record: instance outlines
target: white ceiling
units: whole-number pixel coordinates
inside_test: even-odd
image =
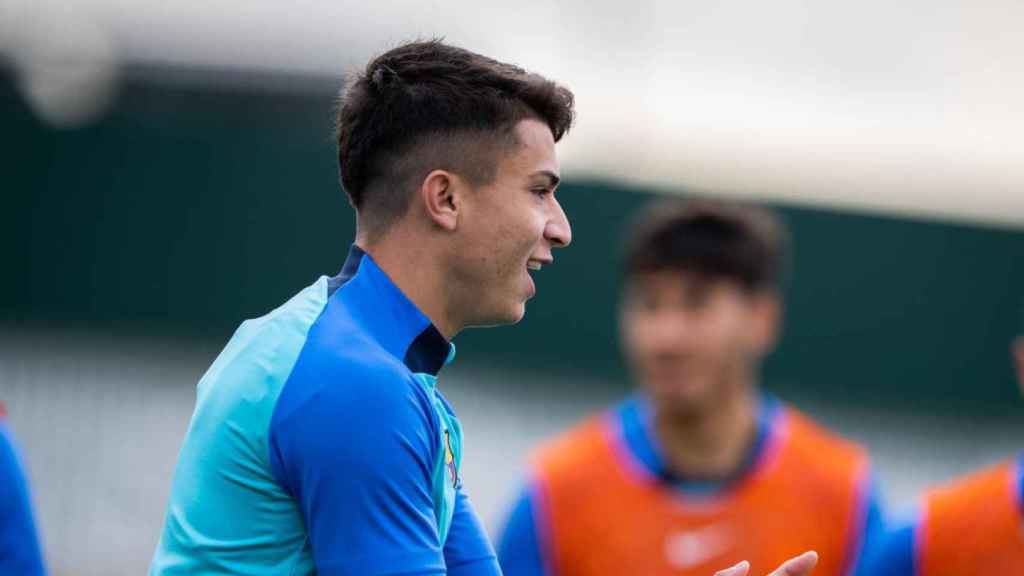
[[[100,103],[108,92],[97,83],[113,83],[119,62],[137,62],[287,71],[339,77],[375,53],[408,38],[441,36],[472,49],[534,69],[571,86],[578,98],[578,124],[561,148],[565,173],[615,178],[670,189],[687,188],[759,198],[1024,227],[1024,3],[1017,0],[863,0],[859,2],[828,0],[621,2],[457,1],[195,0],[81,0],[72,7],[52,0],[0,0],[0,51],[11,54],[24,75],[27,94],[57,103],[55,115],[81,113],[83,90]]]

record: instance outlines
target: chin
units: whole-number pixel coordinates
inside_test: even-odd
[[[712,396],[707,388],[695,384],[686,386],[666,385],[652,392],[655,400],[673,413],[681,415],[691,415],[700,413],[707,409],[708,404],[712,401]]]
[[[478,320],[471,323],[471,326],[480,327],[489,327],[509,325],[514,325],[521,321],[525,315],[525,303],[521,303],[517,305],[506,307],[500,310],[496,310],[489,314],[484,315]]]
[[[520,303],[510,308],[506,311],[507,313],[499,323],[506,325],[511,325],[519,323],[525,317],[525,303]]]
[[[670,398],[668,401],[674,411],[681,414],[694,415],[702,413],[709,409],[710,403],[706,397],[702,396],[681,395]]]

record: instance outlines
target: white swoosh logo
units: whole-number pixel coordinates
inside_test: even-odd
[[[707,562],[727,551],[731,545],[730,531],[720,525],[711,525],[696,529],[685,531],[679,531],[669,534],[665,543],[665,550],[668,561],[672,566],[681,569],[688,569]]]

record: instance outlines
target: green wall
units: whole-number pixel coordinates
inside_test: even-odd
[[[53,130],[37,120],[16,92],[10,75],[0,75],[0,124],[4,133],[0,234],[0,318],[15,329],[22,324],[86,325],[99,330],[173,332],[192,337],[224,338],[241,319],[263,313],[318,276],[338,270],[353,232],[353,215],[337,186],[330,132],[332,95],[328,86],[297,94],[246,89],[148,82],[129,74],[114,110],[97,124],[73,130]],[[1024,233],[815,210],[781,208],[796,241],[785,340],[765,368],[768,386],[789,394],[944,409],[1018,409],[1007,353],[1008,339],[1020,329],[1024,302]],[[615,340],[616,270],[621,225],[652,194],[607,183],[570,181],[559,192],[574,225],[574,243],[539,279],[540,296],[530,304],[526,320],[512,329],[468,331],[458,338],[461,361],[499,363],[556,374],[572,370],[625,381]]]

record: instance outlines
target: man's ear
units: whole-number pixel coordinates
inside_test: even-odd
[[[457,227],[460,204],[459,190],[461,186],[461,181],[455,174],[442,170],[434,170],[427,175],[421,184],[418,196],[423,205],[426,214],[433,224],[445,230],[454,231]]]
[[[759,293],[753,296],[754,318],[753,334],[755,341],[755,346],[764,354],[770,353],[777,345],[781,331],[783,319],[783,305],[779,296],[773,291]]]

